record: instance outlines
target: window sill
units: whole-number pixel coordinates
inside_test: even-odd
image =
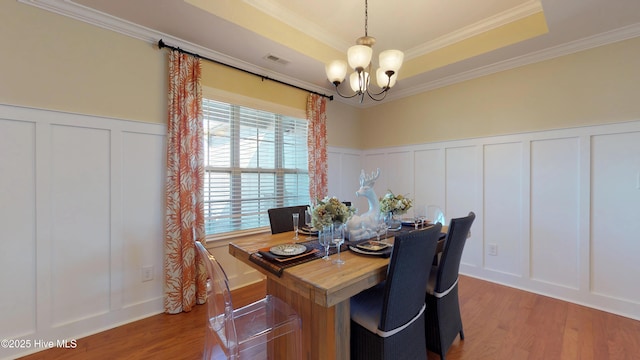
[[[223,242],[221,241],[227,242],[250,235],[266,233],[270,233],[270,227],[262,227],[260,228],[246,230],[236,231],[222,234],[210,235],[206,236],[205,240],[207,244],[208,243]]]

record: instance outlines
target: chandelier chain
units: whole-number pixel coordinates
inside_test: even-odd
[[[369,1],[365,0],[365,36],[368,36],[368,2]]]

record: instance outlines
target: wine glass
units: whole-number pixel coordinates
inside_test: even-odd
[[[414,207],[414,219],[415,229],[419,229],[419,224],[422,229],[424,226],[424,222],[426,215],[426,206],[421,205],[417,205],[419,206]]]
[[[332,262],[339,265],[341,265],[345,263],[345,261],[341,259],[340,252],[342,243],[343,245],[344,239],[344,225],[339,225],[334,227],[333,232],[333,245],[334,243],[337,249],[337,259],[336,259]]]
[[[307,240],[314,238],[311,236],[312,222],[312,218],[311,211],[309,210],[305,210],[305,223],[306,227],[309,232],[309,235],[307,236]]]
[[[381,237],[384,233],[385,237],[383,238],[386,240],[387,236],[388,226],[386,222],[384,217],[380,217],[376,223],[375,224],[374,230],[376,234],[377,240],[379,242],[381,241]]]
[[[295,234],[294,239],[295,240],[297,241],[299,239],[298,236],[299,226],[298,228],[299,217],[299,213],[293,213],[292,215],[293,221],[293,225]]]
[[[319,229],[318,238],[319,244],[324,247],[325,251],[325,255],[321,258],[326,261],[329,260],[329,247],[331,246],[333,239],[332,229],[332,225],[326,225],[328,226],[323,226],[322,229]]]
[[[392,216],[392,213],[390,212],[386,213],[385,212],[383,219],[384,223],[388,226],[386,227],[389,228],[391,227]]]

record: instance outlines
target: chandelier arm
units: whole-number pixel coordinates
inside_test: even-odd
[[[370,98],[375,101],[381,101],[385,99],[387,95],[389,88],[385,88],[379,93],[375,93],[373,94],[371,93],[367,90],[366,92],[369,98]],[[384,95],[380,98],[375,98],[377,97],[374,97],[379,95]]]
[[[338,86],[340,84],[334,84],[334,85],[336,92],[340,97],[348,99],[356,97],[356,96],[360,94],[358,93],[357,92],[352,95],[349,96],[341,94],[339,89]]]
[[[386,86],[382,87],[380,92],[376,93],[369,92],[370,88],[368,86],[366,91],[370,98],[376,101],[380,101],[382,100],[386,97],[386,93],[390,90],[391,76],[394,74],[390,73],[392,74],[387,74],[388,76],[388,80]],[[374,98],[374,96],[378,96],[384,94],[384,96],[378,100],[379,99]]]
[[[369,95],[377,96],[381,95],[389,91],[390,88],[386,87],[385,87],[381,89],[381,91],[377,93],[371,92],[367,88],[367,93],[371,94]]]

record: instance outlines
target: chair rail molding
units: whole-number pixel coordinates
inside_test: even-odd
[[[79,338],[158,313],[163,312],[163,212],[166,125],[140,122],[0,104],[0,204],[0,239],[4,240],[0,263],[1,273],[13,275],[3,277],[3,288],[12,290],[0,293],[0,304],[4,305],[0,333],[2,339],[41,339],[47,341]],[[13,358],[44,349],[38,348],[23,349],[1,349],[0,357]]]
[[[627,122],[420,144],[396,147],[359,150],[329,147],[329,194],[353,201],[355,207],[366,208],[355,196],[350,181],[360,169],[381,168],[381,174],[376,186],[411,196],[416,204],[438,205],[444,209],[447,221],[453,217],[461,217],[473,210],[477,215],[463,253],[461,273],[471,276],[640,320],[640,288],[631,286],[625,280],[630,273],[640,273],[640,264],[628,254],[640,253],[640,245],[631,234],[640,234],[639,182],[640,166],[640,120]]]

